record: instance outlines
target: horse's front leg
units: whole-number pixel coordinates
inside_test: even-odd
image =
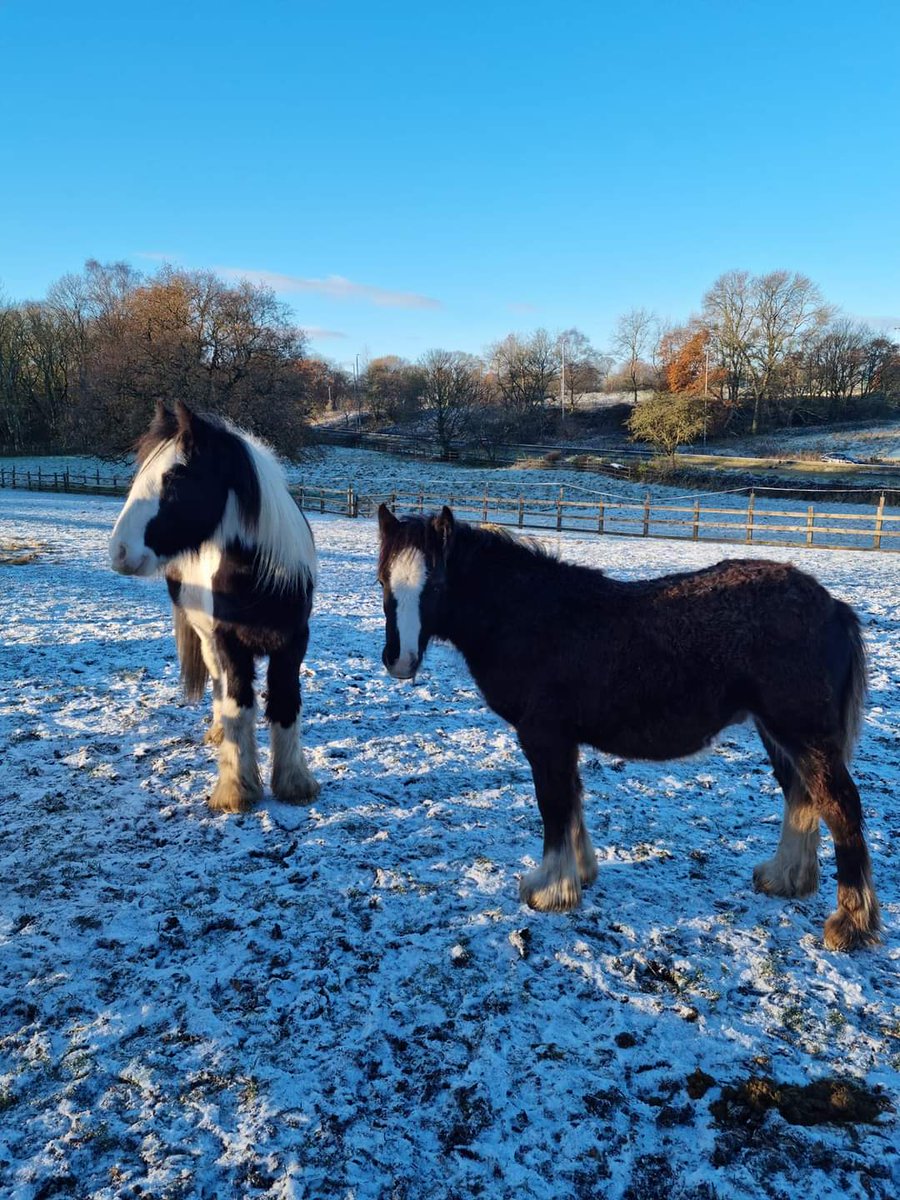
[[[299,677],[302,658],[295,647],[271,653],[267,675],[268,693],[266,716],[270,724],[270,740],[272,756],[272,791],[277,798],[288,803],[310,803],[318,794],[321,787],[310,771],[302,747],[300,732],[301,695]]]
[[[544,830],[544,848],[541,866],[524,876],[520,882],[520,898],[531,907],[543,911],[568,911],[580,903],[582,885],[592,883],[597,875],[596,857],[583,820],[581,779],[578,770],[578,745],[547,730],[534,733],[519,728],[518,732],[522,747],[531,767]]]
[[[215,652],[222,670],[221,693],[219,701],[222,735],[219,745],[219,778],[210,800],[212,809],[228,812],[246,811],[263,796],[257,760],[255,729],[254,664],[252,652],[240,642],[232,632],[216,632],[215,639]]]

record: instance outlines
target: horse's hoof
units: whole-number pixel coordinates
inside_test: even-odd
[[[863,928],[849,911],[840,907],[825,921],[824,942],[827,949],[835,951],[846,952],[861,948],[871,947],[880,943],[881,939],[877,929]]]
[[[207,729],[203,740],[205,744],[217,746],[222,744],[224,737],[224,730],[221,723],[214,723]]]
[[[225,781],[219,780],[209,800],[210,808],[215,811],[229,813],[236,813],[248,811],[262,798],[262,787],[241,786],[235,781]]]
[[[753,871],[753,886],[756,891],[767,895],[794,898],[809,896],[817,891],[819,882],[818,867],[816,863],[801,872],[796,864],[791,868],[787,868],[775,857],[756,866]]]
[[[519,885],[520,900],[533,909],[545,912],[567,912],[577,907],[581,899],[581,887],[576,875],[562,874],[551,865],[545,864],[521,878]]]
[[[286,777],[277,778],[273,774],[272,785],[272,791],[276,798],[284,803],[302,805],[312,803],[318,795],[321,789],[319,782],[308,772],[297,771]]]

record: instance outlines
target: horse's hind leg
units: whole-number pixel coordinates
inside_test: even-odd
[[[879,941],[880,917],[878,901],[872,885],[870,859],[863,833],[862,809],[859,794],[844,762],[841,748],[830,743],[797,757],[796,768],[804,782],[811,799],[830,830],[834,843],[838,885],[838,906],[825,923],[825,945],[832,950],[851,950],[857,947],[873,945]]]
[[[785,805],[780,839],[775,855],[754,869],[753,880],[756,890],[772,895],[796,897],[812,894],[817,890],[819,879],[818,854],[820,815],[809,796],[788,755],[772,738],[761,723],[756,721],[757,729],[769,755],[775,775],[784,795]]]
[[[249,809],[262,795],[257,759],[255,732],[255,700],[253,687],[254,665],[252,652],[230,632],[216,633],[215,650],[222,669],[222,693],[220,703],[222,737],[219,747],[219,779],[210,800],[211,808],[221,811],[237,812]]]
[[[220,746],[222,742],[224,734],[222,722],[222,703],[224,691],[222,666],[219,661],[212,640],[205,636],[200,638],[201,652],[211,680],[213,700],[212,709],[212,721],[204,737],[204,742],[211,745]]]
[[[577,767],[578,745],[564,741],[557,741],[546,734],[530,735],[519,728],[520,742],[531,766],[539,808],[544,826],[544,848],[541,866],[524,876],[520,882],[520,898],[531,907],[543,911],[568,911],[580,903],[582,884],[592,883],[597,874],[596,858],[583,819],[581,782]]]
[[[300,729],[301,698],[299,677],[301,658],[297,647],[271,653],[267,675],[268,693],[266,716],[270,724],[272,759],[272,790],[276,797],[288,803],[310,803],[318,794],[320,786],[310,771],[302,748]]]

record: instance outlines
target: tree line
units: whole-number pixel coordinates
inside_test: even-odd
[[[722,275],[704,296],[701,313],[680,326],[666,325],[647,309],[633,309],[619,319],[608,351],[598,350],[580,329],[509,334],[478,355],[433,348],[415,362],[384,355],[352,371],[309,354],[306,336],[269,288],[248,282],[228,283],[211,272],[163,267],[149,277],[122,263],[87,262],[83,273],[62,276],[41,301],[0,302],[0,445],[8,449],[39,447],[114,455],[126,452],[145,426],[156,400],[179,397],[201,410],[218,412],[269,440],[287,455],[299,452],[313,417],[331,413],[376,427],[413,423],[436,439],[444,453],[460,438],[489,447],[508,441],[530,441],[557,431],[561,417],[577,415],[587,396],[610,392],[631,396],[631,434],[663,446],[732,431],[759,432],[773,426],[880,412],[900,402],[900,348],[892,339],[837,314],[808,278],[781,270],[757,277],[739,270]]]

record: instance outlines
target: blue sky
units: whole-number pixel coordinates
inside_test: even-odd
[[[509,331],[577,326],[605,349],[618,314],[640,305],[676,321],[698,309],[705,289],[728,268],[799,270],[817,281],[828,299],[852,315],[900,326],[900,4],[891,2],[636,0],[631,3],[312,3],[163,0],[153,4],[0,0],[4,116],[0,126],[0,290],[10,299],[41,296],[52,281],[92,257],[153,270],[160,260],[268,280],[312,335],[313,349],[337,361],[394,352],[413,359],[432,346],[477,351]]]

